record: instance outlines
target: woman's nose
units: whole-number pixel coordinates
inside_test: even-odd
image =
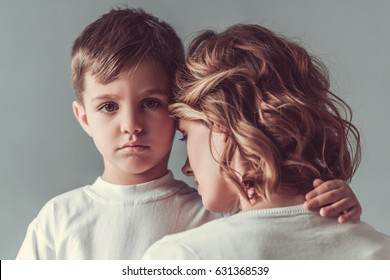
[[[188,157],[187,158],[184,165],[183,165],[182,169],[182,173],[187,176],[194,176],[192,169],[189,162]]]

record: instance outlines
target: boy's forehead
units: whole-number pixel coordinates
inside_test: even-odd
[[[115,80],[123,78],[133,77],[137,81],[143,78],[149,78],[153,81],[153,77],[156,81],[167,80],[169,83],[169,76],[167,71],[160,61],[150,58],[145,58],[141,60],[134,63],[131,63],[127,66],[121,68],[123,69],[104,69],[87,72],[85,76],[90,78],[93,78],[95,82],[102,84],[106,84]]]
[[[146,73],[148,74],[162,76],[166,78],[168,78],[168,73],[167,71],[161,62],[155,59],[151,58],[145,58],[143,59],[137,63],[133,64],[122,71],[120,75],[135,75],[140,72],[144,74]]]
[[[100,77],[89,72],[85,76],[85,88],[84,95],[88,95],[91,98],[102,93],[104,94],[108,92],[113,93],[126,89],[126,87],[130,88],[136,92],[147,94],[160,94],[169,97],[171,90],[171,86],[169,78],[163,66],[158,61],[150,60],[144,60],[136,65],[129,67],[129,69],[121,72],[118,76],[107,80],[100,78]]]

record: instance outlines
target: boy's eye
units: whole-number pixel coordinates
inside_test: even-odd
[[[106,113],[110,113],[116,110],[118,110],[118,106],[114,103],[106,103],[104,104],[103,104],[98,108],[100,112],[101,111]]]
[[[142,108],[149,109],[154,109],[160,107],[162,104],[162,102],[154,99],[146,99],[148,100],[144,100],[142,104]]]

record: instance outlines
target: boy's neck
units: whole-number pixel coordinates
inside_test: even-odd
[[[149,174],[141,173],[143,174],[113,174],[112,172],[108,174],[105,170],[102,175],[101,177],[104,181],[117,185],[135,185],[149,182],[158,179],[162,177],[168,173],[168,169],[165,169],[160,172]]]

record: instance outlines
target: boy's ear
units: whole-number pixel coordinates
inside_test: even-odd
[[[88,121],[85,110],[84,106],[82,105],[77,101],[73,101],[72,105],[74,114],[79,123],[86,133],[91,137],[92,137],[92,134],[89,126]]]

